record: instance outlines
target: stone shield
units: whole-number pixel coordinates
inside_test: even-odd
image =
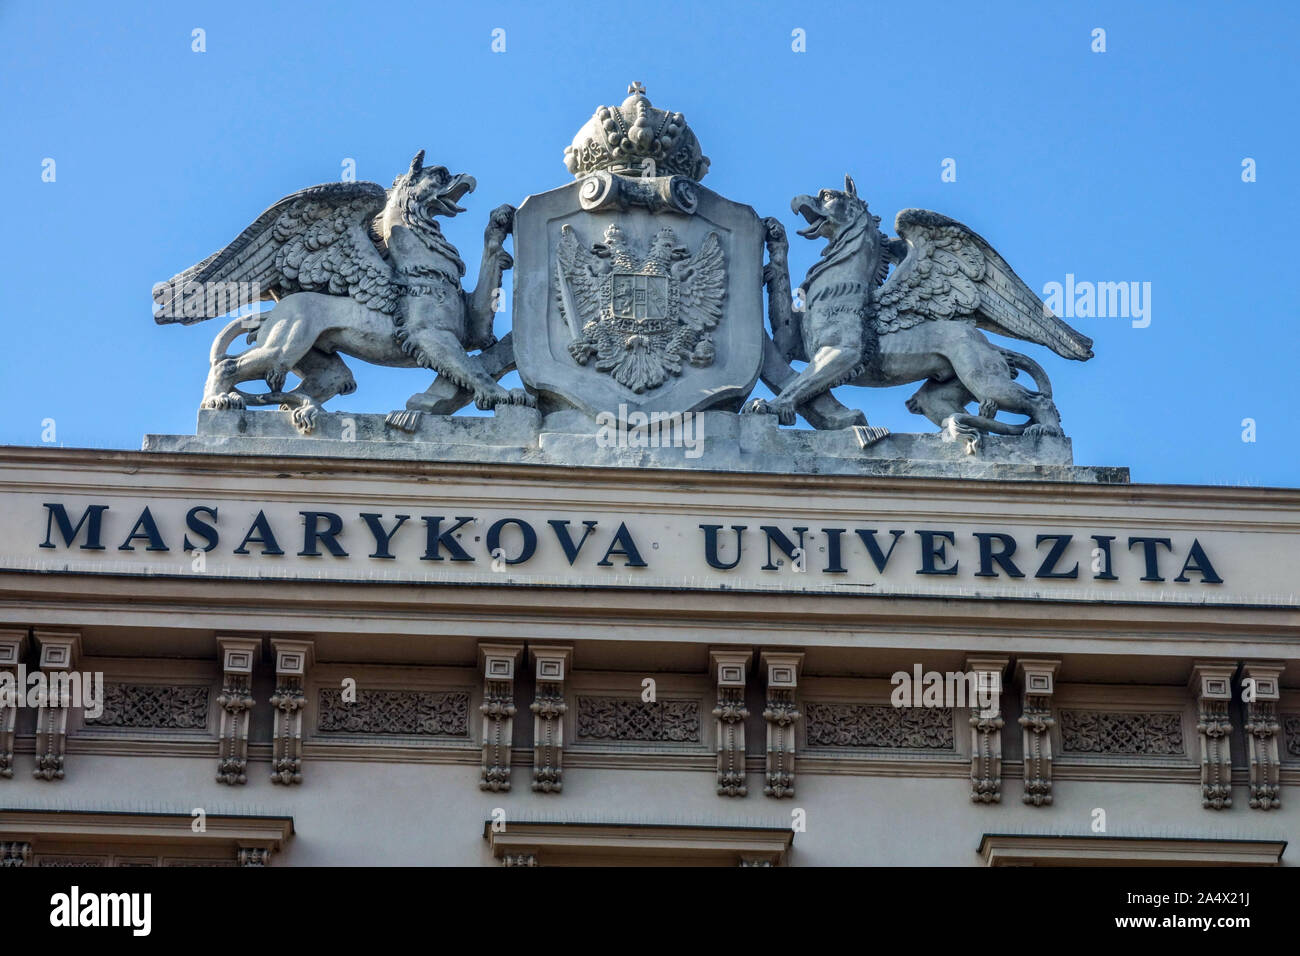
[[[764,227],[754,211],[679,176],[642,181],[604,174],[528,197],[516,212],[513,332],[518,373],[546,412],[577,409],[593,418],[602,412],[687,412],[715,409],[737,410],[753,389],[761,366],[763,341],[762,266]]]

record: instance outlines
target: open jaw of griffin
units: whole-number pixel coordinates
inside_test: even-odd
[[[773,340],[784,358],[809,363],[770,400],[753,400],[746,410],[778,414],[782,424],[794,424],[796,408],[842,384],[884,388],[923,380],[923,386],[907,401],[908,410],[928,417],[950,438],[963,438],[972,453],[982,433],[1062,435],[1047,373],[1029,356],[991,344],[980,329],[1043,345],[1066,358],[1084,361],[1092,357],[1092,341],[1055,316],[985,240],[962,224],[931,211],[911,209],[898,213],[895,228],[901,238],[888,239],[846,175],[844,188],[795,197],[791,208],[809,223],[799,235],[828,241],[819,261],[808,271],[801,290],[805,306],[796,312],[789,297],[770,296]],[[768,223],[768,245],[772,266],[788,290],[787,242],[779,224]],[[1009,423],[995,419],[1000,410],[1028,416],[1025,422]],[[1014,380],[1022,369],[1035,380],[1037,391],[1027,389]],[[967,405],[977,401],[979,414],[969,414]]]
[[[223,249],[163,284],[156,321],[191,323],[225,314],[220,305],[192,308],[206,286],[244,282],[277,303],[273,309],[231,321],[215,339],[202,407],[215,409],[274,404],[291,411],[296,428],[310,434],[321,405],[332,396],[350,393],[357,387],[341,353],[383,366],[431,368],[484,410],[503,404],[531,405],[534,401],[521,389],[504,389],[471,350],[492,346],[493,294],[513,261],[502,245],[513,224],[513,206],[501,206],[490,215],[478,283],[473,293],[460,288],[465,266],[433,217],[462,213],[458,201],[477,184],[468,174],[451,175],[443,166],[424,167],[422,149],[389,191],[374,182],[329,183],[301,190],[277,202]],[[446,390],[434,387],[407,400],[408,413],[395,413],[389,420],[406,428],[413,412],[446,410]],[[236,356],[225,354],[232,341],[246,331],[251,347]],[[249,380],[265,380],[270,392],[252,395],[236,387]],[[282,390],[290,371],[302,380],[291,392]]]

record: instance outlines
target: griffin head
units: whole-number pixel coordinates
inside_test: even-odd
[[[847,226],[855,222],[864,215],[869,215],[867,203],[858,197],[855,185],[851,177],[846,175],[843,190],[824,188],[815,196],[805,195],[796,196],[791,203],[792,211],[803,216],[808,223],[807,227],[798,231],[799,235],[809,239],[823,238],[832,240]],[[872,216],[874,223],[878,225],[879,217]]]
[[[430,221],[436,216],[452,217],[465,210],[456,203],[467,193],[475,190],[476,180],[468,174],[450,174],[445,166],[423,166],[425,151],[420,150],[413,159],[409,170],[394,180],[390,204],[404,208],[408,214]]]

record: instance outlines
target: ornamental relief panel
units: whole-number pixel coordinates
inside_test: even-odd
[[[1061,709],[1058,720],[1062,753],[1074,754],[1136,757],[1145,756],[1185,756],[1187,752],[1181,711],[1128,712],[1072,709]]]
[[[805,723],[805,745],[809,750],[826,749],[884,749],[921,750],[957,753],[954,709],[949,707],[895,707],[890,704],[879,704],[821,701],[804,701],[803,708]]]
[[[1289,762],[1300,761],[1300,714],[1294,713],[1287,713],[1282,715],[1281,721],[1283,736],[1283,752],[1282,759]]]
[[[322,735],[367,735],[445,737],[469,738],[470,693],[465,691],[402,690],[356,688],[355,701],[345,700],[343,689],[326,687],[319,690],[316,732]]]
[[[683,743],[699,744],[702,740],[702,708],[700,699],[674,698],[661,698],[654,701],[643,701],[640,697],[580,696],[577,700],[575,735],[576,740],[628,742]]]
[[[85,717],[84,724],[88,727],[135,729],[184,730],[208,730],[210,714],[211,687],[204,685],[176,685],[106,682],[104,686],[103,712],[96,718]]]

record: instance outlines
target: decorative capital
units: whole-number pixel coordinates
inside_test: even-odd
[[[39,668],[45,671],[69,671],[74,670],[81,656],[82,644],[80,633],[72,631],[53,631],[35,630],[34,635],[39,648]]]

